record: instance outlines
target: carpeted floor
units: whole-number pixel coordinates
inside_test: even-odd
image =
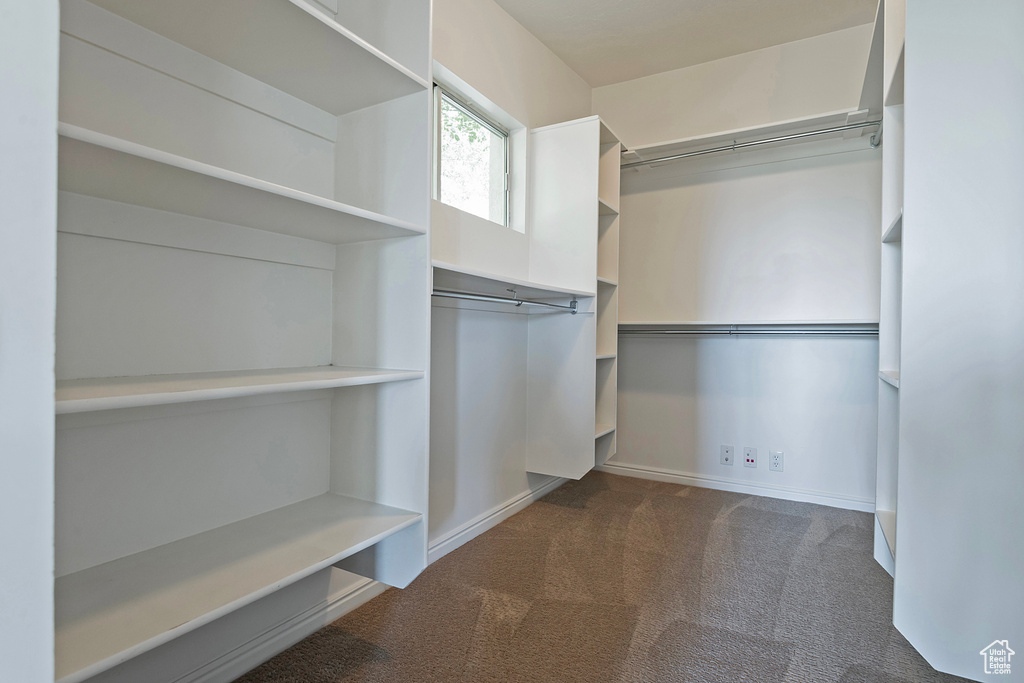
[[[933,671],[891,624],[892,579],[872,560],[872,517],[867,513],[647,481],[593,472],[577,483],[571,481],[500,525],[434,563],[407,590],[392,589],[239,679],[239,683],[392,683],[516,681],[755,683],[883,683],[962,680]]]

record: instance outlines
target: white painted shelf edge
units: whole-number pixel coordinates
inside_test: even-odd
[[[355,368],[338,366],[317,366],[313,367],[233,371],[71,380],[57,382],[56,395],[56,414],[66,414],[230,398],[265,394],[315,390],[419,379],[424,376],[424,371]]]
[[[421,514],[329,493],[55,579],[57,683],[77,683],[162,644],[331,565],[423,519]]]
[[[597,281],[599,285],[611,286],[612,287],[618,287],[618,282],[611,279],[598,276]]]
[[[596,357],[597,361],[615,359],[617,354],[613,353],[608,354],[601,354]]]
[[[891,220],[886,228],[883,232],[882,239],[882,243],[896,243],[901,242],[902,234],[902,228],[903,210],[901,208],[895,217]]]
[[[880,526],[883,532],[883,536],[889,548],[890,553],[895,557],[896,513],[892,511],[880,510],[876,510],[875,514],[878,520]]]
[[[433,268],[455,274],[481,278],[495,282],[539,291],[534,297],[545,294],[556,296],[594,297],[597,292],[591,291],[570,289],[514,278],[444,262],[433,259],[432,264]]]
[[[900,385],[900,372],[897,370],[879,370],[879,378],[885,382],[898,389]]]
[[[598,200],[599,215],[609,216],[608,215],[614,216],[619,214],[618,209],[614,208],[610,203],[603,199],[599,197]]]
[[[135,143],[67,123],[58,123],[59,136],[119,153],[225,183],[225,190],[233,186],[257,191],[267,199],[286,202],[290,209],[305,209],[305,215],[295,215],[295,223],[317,221],[339,233],[337,237],[344,237],[345,226],[341,222],[348,216],[375,224],[399,229],[400,233],[392,231],[380,233],[379,237],[383,238],[407,234],[426,234],[425,227],[309,193],[284,186]],[[337,239],[330,239],[320,236],[321,241],[336,243]],[[353,241],[373,238],[357,235]],[[295,234],[290,231],[271,230],[285,234]],[[225,204],[235,199],[225,197]],[[99,169],[93,168],[93,173],[100,173]],[[252,226],[266,230],[266,226]]]
[[[597,424],[595,427],[595,439],[597,439],[607,435],[615,431],[616,428],[615,425],[601,424]]]

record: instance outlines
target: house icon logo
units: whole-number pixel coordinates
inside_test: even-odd
[[[979,652],[984,660],[984,674],[1005,674],[1007,675],[1011,673],[1011,659],[1015,652],[1009,647],[1008,640],[995,640]]]

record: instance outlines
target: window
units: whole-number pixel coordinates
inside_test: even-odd
[[[438,120],[435,150],[435,199],[461,210],[504,226],[508,225],[509,208],[508,193],[508,132],[479,114],[439,86],[435,86],[436,110]]]

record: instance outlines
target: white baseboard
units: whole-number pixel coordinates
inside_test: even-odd
[[[699,474],[649,467],[640,465],[609,462],[594,469],[614,474],[732,492],[803,502],[807,502],[845,509],[874,513],[875,507],[873,499],[842,496],[818,491],[798,489],[754,482],[745,482]]]
[[[524,492],[461,525],[433,542],[428,546],[428,563],[432,563],[462,545],[502,522],[559,486],[568,479],[558,477],[553,477],[538,488]]]
[[[189,674],[178,679],[175,683],[228,683],[295,644],[314,632],[384,592],[388,587],[384,584],[366,578],[346,591],[278,625],[256,638],[233,650],[226,653]]]

